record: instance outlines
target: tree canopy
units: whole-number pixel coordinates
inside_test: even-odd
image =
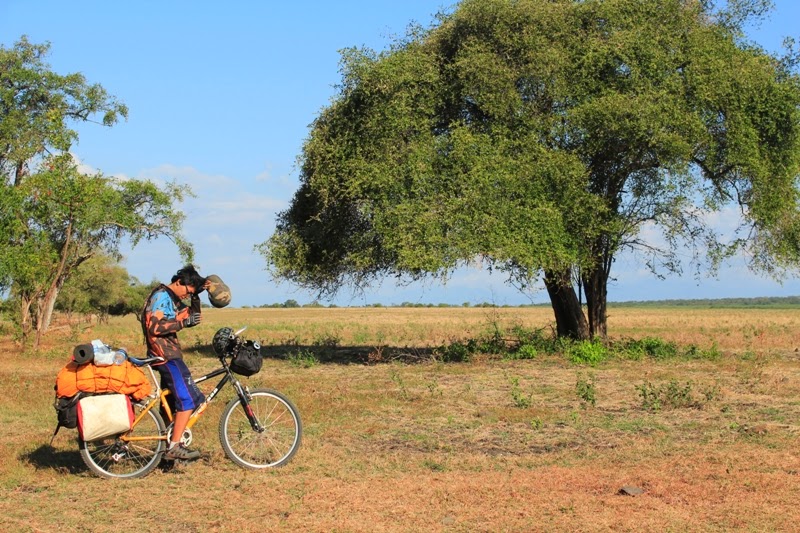
[[[81,73],[61,75],[52,71],[45,59],[50,50],[50,43],[32,44],[24,35],[10,50],[0,46],[0,174],[18,185],[30,166],[45,153],[60,153],[68,150],[78,137],[78,133],[70,124],[91,121],[110,126],[127,117],[128,108],[113,97],[99,84],[89,84]]]
[[[767,1],[729,1],[727,11],[715,10],[713,2],[686,0],[465,0],[430,29],[415,28],[385,52],[349,48],[342,54],[342,80],[337,97],[316,117],[301,155],[301,185],[288,210],[279,214],[277,230],[260,248],[274,274],[329,294],[346,284],[363,285],[380,276],[419,277],[445,274],[478,258],[523,283],[542,277],[553,304],[559,334],[580,337],[606,334],[606,290],[615,256],[625,248],[638,248],[655,274],[681,273],[688,248],[691,263],[715,268],[735,253],[745,253],[753,268],[778,275],[797,267],[800,249],[798,178],[800,174],[800,80],[791,61],[771,55],[747,40],[741,28],[751,17],[763,15]],[[734,236],[719,235],[709,216],[732,206],[737,207],[742,221]],[[645,226],[660,229],[663,244],[641,237]],[[582,311],[576,288],[586,292],[587,314]]]

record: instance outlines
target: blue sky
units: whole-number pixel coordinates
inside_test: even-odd
[[[356,45],[384,49],[393,35],[402,35],[411,21],[427,24],[448,2],[416,0],[381,2],[363,0],[270,2],[149,1],[134,2],[26,0],[0,0],[0,44],[9,47],[24,34],[33,42],[51,42],[50,66],[59,73],[82,72],[90,82],[97,82],[130,107],[130,119],[111,128],[90,125],[80,128],[80,142],[72,150],[85,166],[112,175],[189,183],[197,195],[182,206],[187,216],[184,234],[195,244],[196,262],[204,274],[217,273],[231,286],[234,306],[282,302],[290,298],[306,304],[314,295],[269,278],[263,259],[252,248],[273,233],[276,213],[286,208],[298,184],[295,162],[312,121],[335,93],[340,49]],[[610,301],[795,295],[800,293],[800,282],[793,278],[781,284],[749,274],[738,260],[714,278],[673,277],[662,281],[645,272],[634,256],[619,257],[609,289]],[[460,270],[445,284],[434,282],[399,287],[390,279],[360,295],[345,290],[332,302],[339,305],[388,304],[406,302],[434,303],[491,302],[510,305],[548,301],[542,287],[524,295],[504,283],[504,278],[475,267]],[[181,265],[176,248],[164,239],[125,250],[127,270],[142,281],[167,280]],[[799,35],[800,1],[778,0],[770,19],[750,35],[767,50],[778,51],[784,36]]]

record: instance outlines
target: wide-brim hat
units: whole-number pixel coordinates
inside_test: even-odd
[[[229,287],[223,282],[219,276],[213,274],[207,277],[207,279],[210,283],[207,290],[210,303],[217,308],[221,308],[227,306],[231,300],[231,295]]]

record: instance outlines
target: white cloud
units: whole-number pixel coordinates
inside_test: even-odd
[[[272,225],[276,212],[286,207],[288,201],[252,191],[252,183],[246,183],[221,174],[206,174],[191,166],[178,166],[170,164],[164,164],[157,167],[143,170],[138,177],[142,179],[147,179],[163,185],[168,181],[173,181],[190,187],[194,196],[187,196],[179,207],[187,216],[186,226],[187,231],[193,228],[205,228],[212,227],[216,229],[257,224],[261,229],[266,225]]]
[[[236,193],[231,192],[224,195],[224,199],[219,199],[220,195],[211,198],[207,196],[201,196],[185,201],[184,210],[193,225],[204,227],[212,227],[219,231],[223,228],[229,228],[239,226],[251,226],[255,224],[261,229],[267,226],[274,227],[275,212],[285,207],[285,202],[268,196],[252,194],[242,192]]]
[[[222,188],[236,187],[239,182],[227,176],[219,174],[212,175],[204,173],[191,166],[178,166],[170,164],[164,164],[153,168],[142,170],[139,174],[140,178],[163,183],[167,181],[174,181],[181,184],[189,185],[199,197],[200,192],[210,189],[219,191]]]
[[[216,233],[212,233],[205,236],[205,242],[210,245],[222,245],[226,242],[220,235]]]
[[[286,204],[283,200],[277,200],[271,197],[248,194],[249,195],[239,195],[236,199],[212,201],[208,202],[208,206],[213,209],[217,209],[223,211],[250,210],[269,211],[275,211],[279,209],[285,208]]]
[[[73,161],[76,165],[78,171],[83,174],[90,175],[94,175],[99,173],[100,171],[93,167],[83,162],[79,156],[74,153],[70,152]]]
[[[102,173],[100,170],[84,162],[77,154],[70,152],[72,158],[76,165],[77,170],[81,173],[87,175],[96,175]],[[105,175],[104,176],[116,181],[127,181],[132,178],[122,173],[115,173],[117,174]]]

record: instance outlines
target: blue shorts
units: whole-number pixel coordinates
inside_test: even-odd
[[[176,411],[189,411],[194,409],[205,400],[205,396],[199,389],[194,381],[188,368],[182,359],[171,359],[162,364],[155,367],[159,372],[161,376],[161,388],[167,388],[172,392],[171,396],[174,402],[174,407]]]

